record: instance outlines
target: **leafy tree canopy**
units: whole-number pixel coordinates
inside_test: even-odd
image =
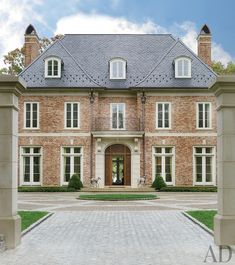
[[[212,68],[214,71],[215,72],[219,75],[228,75],[235,74],[235,63],[231,62],[228,63],[226,67],[220,62],[215,62],[215,60],[212,64]]]

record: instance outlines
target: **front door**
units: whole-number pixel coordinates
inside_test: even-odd
[[[124,145],[119,144],[115,144],[115,145],[110,146],[106,149],[105,154],[105,185],[109,186],[114,185],[127,185],[127,186],[131,185],[131,153],[129,149],[129,148]]]

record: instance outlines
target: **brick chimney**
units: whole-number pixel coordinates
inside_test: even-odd
[[[30,24],[26,29],[25,34],[25,42],[24,46],[25,60],[25,67],[27,67],[30,63],[36,59],[39,54],[40,45],[39,43],[39,39],[36,31],[34,27]]]
[[[208,26],[205,24],[201,29],[201,30],[197,38],[198,44],[198,55],[201,60],[204,61],[207,65],[211,66],[212,62],[211,57],[211,32]]]

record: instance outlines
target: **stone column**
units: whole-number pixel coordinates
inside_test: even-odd
[[[210,89],[214,92],[217,99],[217,134],[218,132],[217,141],[217,165],[218,187],[218,213],[215,218],[215,243],[218,245],[235,245],[235,77],[228,76],[226,77],[219,77],[214,85]]]
[[[17,213],[17,175],[18,170],[17,166],[18,156],[18,98],[23,87],[19,81],[17,77],[4,75],[0,75],[0,234],[5,240],[5,244],[7,248],[14,248],[20,243],[21,233],[21,220]]]

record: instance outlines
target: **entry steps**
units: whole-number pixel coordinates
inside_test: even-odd
[[[155,189],[147,186],[145,187],[133,188],[126,186],[107,186],[103,188],[101,188],[85,187],[80,190],[83,192],[155,192]]]

